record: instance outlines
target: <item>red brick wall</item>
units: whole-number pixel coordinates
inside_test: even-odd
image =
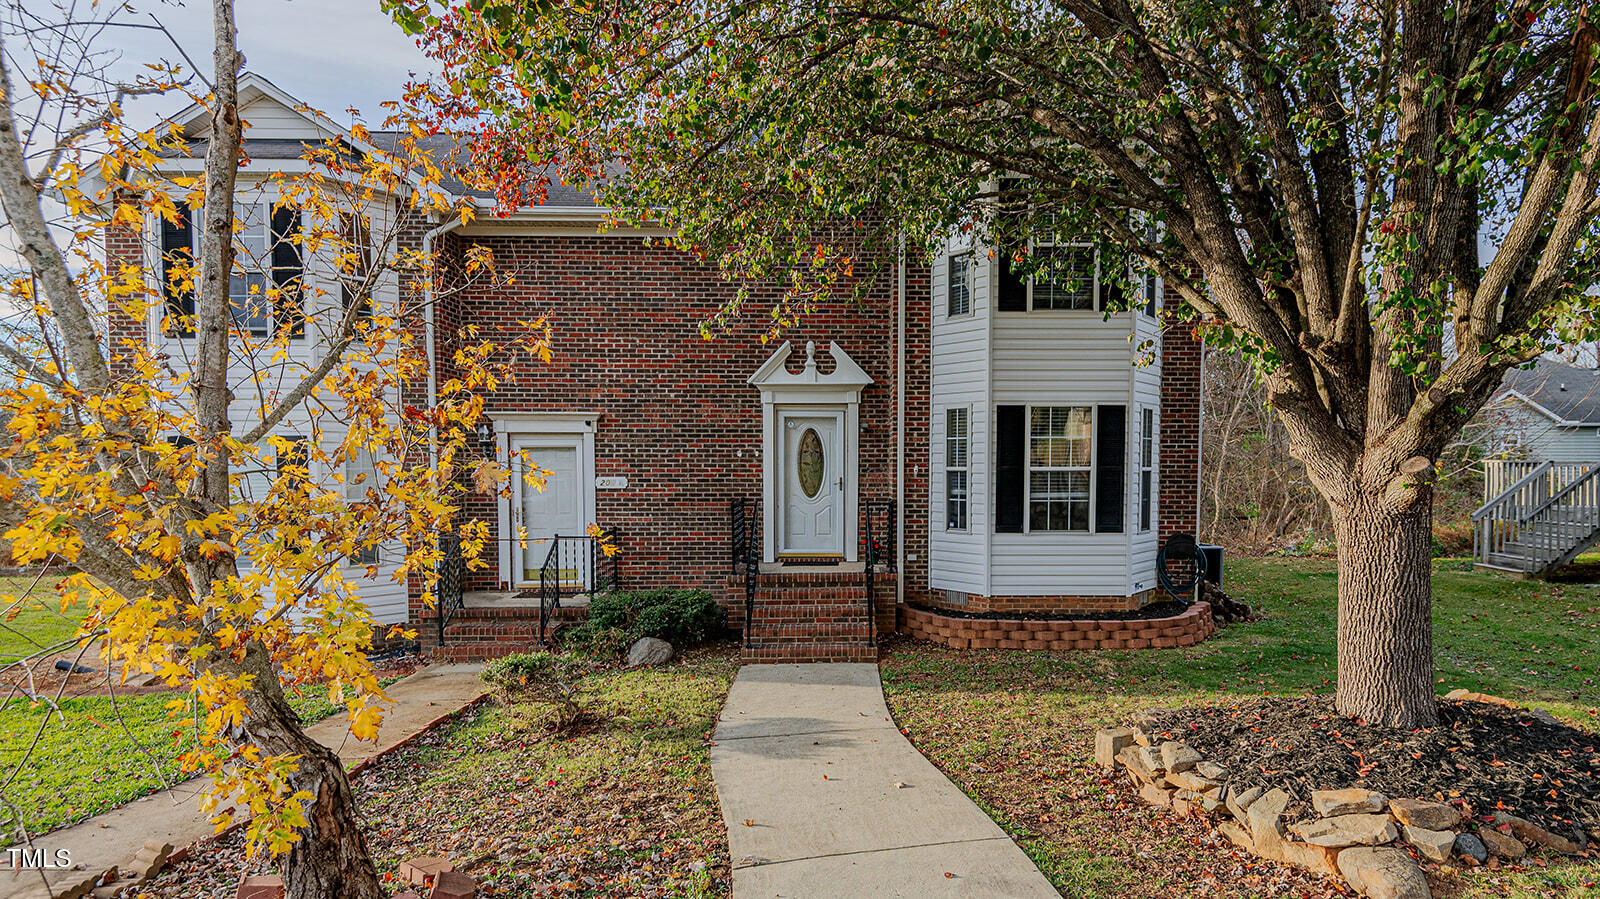
[[[949,602],[944,591],[929,591],[926,604],[939,608],[972,613],[1047,613],[1072,612],[1125,611],[1141,609],[1153,600],[1155,590],[1144,590],[1131,596],[1089,595],[986,596],[971,593],[961,604]]]
[[[599,411],[595,436],[595,475],[627,477],[626,489],[595,491],[598,523],[619,532],[625,586],[691,585],[719,591],[729,570],[729,506],[734,499],[761,496],[762,411],[759,392],[745,381],[777,346],[760,340],[776,290],[757,290],[731,332],[707,341],[700,326],[736,289],[713,270],[680,251],[645,244],[638,236],[565,235],[475,238],[493,250],[499,271],[516,275],[504,290],[466,290],[440,310],[440,360],[447,360],[454,344],[450,324],[476,325],[479,339],[511,336],[519,322],[547,315],[554,330],[553,362],[520,361],[515,378],[487,399],[494,411]],[[862,299],[830,301],[783,335],[800,349],[808,339],[817,341],[819,365],[829,371],[826,343],[836,341],[875,381],[862,392],[858,496],[880,502],[894,497],[895,281],[893,265],[886,264],[868,277]],[[926,271],[910,271],[908,322],[907,482],[906,549],[919,560],[906,566],[907,587],[926,588],[928,312]],[[487,569],[469,574],[467,589],[498,589],[498,552],[513,548],[501,541],[486,554]],[[495,526],[500,500],[479,495],[470,500],[466,513]],[[804,357],[802,349],[789,360],[796,370]]]
[[[1192,324],[1175,323],[1165,328],[1162,339],[1161,402],[1159,433],[1159,538],[1162,542],[1171,534],[1182,532],[1198,535],[1198,495],[1201,458],[1201,374],[1203,342],[1196,338]]]
[[[108,304],[106,325],[109,337],[108,356],[113,374],[120,377],[131,374],[132,369],[124,360],[129,341],[144,342],[147,338],[145,322],[127,314],[115,301]],[[139,230],[137,226],[118,220],[106,226],[104,233],[107,273],[114,280],[121,281],[121,269],[126,266],[142,268],[144,260]]]

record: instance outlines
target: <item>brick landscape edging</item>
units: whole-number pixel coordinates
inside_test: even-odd
[[[956,617],[910,606],[901,606],[899,630],[914,637],[939,643],[958,649],[980,649],[1069,650],[1169,648],[1192,645],[1203,641],[1215,628],[1209,603],[1202,601],[1193,604],[1182,614],[1165,618],[1134,620],[1041,620]]]

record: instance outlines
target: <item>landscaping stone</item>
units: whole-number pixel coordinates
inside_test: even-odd
[[[1213,794],[1208,793],[1201,795],[1199,802],[1200,808],[1208,813],[1215,813],[1221,810],[1225,812],[1226,807],[1222,799]]]
[[[1383,812],[1388,801],[1383,794],[1360,788],[1313,791],[1310,797],[1314,809],[1322,818],[1353,814],[1373,814]]]
[[[1168,773],[1174,773],[1187,771],[1193,768],[1203,760],[1203,756],[1187,744],[1180,742],[1168,742],[1161,745],[1162,766]]]
[[[1201,761],[1196,765],[1194,770],[1201,776],[1216,781],[1221,781],[1225,779],[1227,772],[1226,768],[1214,762],[1208,761]]]
[[[1456,808],[1445,803],[1418,799],[1394,799],[1389,802],[1389,812],[1400,824],[1433,830],[1448,830],[1461,823],[1462,815]]]
[[[1151,772],[1153,777],[1160,776],[1167,770],[1161,750],[1152,746],[1135,747],[1135,751],[1146,769]]]
[[[1456,837],[1454,832],[1447,830],[1435,830],[1409,825],[1403,825],[1403,834],[1406,841],[1417,849],[1421,855],[1432,861],[1441,863],[1449,860],[1455,845]]]
[[[1425,876],[1405,851],[1391,846],[1348,848],[1339,853],[1337,864],[1340,872],[1357,892],[1368,899],[1432,899]]]
[[[1153,784],[1162,779],[1161,775],[1157,772],[1151,770],[1146,764],[1140,747],[1128,747],[1118,754],[1118,758],[1136,780],[1144,784]]]
[[[439,873],[428,899],[473,899],[476,895],[476,885],[473,878],[461,872],[452,870]]]
[[[1194,794],[1179,790],[1179,794],[1174,794],[1171,800],[1171,807],[1177,818],[1188,818],[1192,813],[1196,803],[1188,797]],[[1187,793],[1189,795],[1181,795]]]
[[[1243,825],[1232,821],[1225,821],[1218,825],[1217,830],[1232,843],[1250,853],[1256,854],[1256,850],[1249,833]]]
[[[1482,840],[1470,833],[1460,833],[1455,835],[1454,842],[1454,852],[1463,858],[1468,858],[1479,864],[1485,863],[1488,859],[1488,851]]]
[[[1221,784],[1214,780],[1199,775],[1193,770],[1170,771],[1165,776],[1167,783],[1177,788],[1192,791],[1198,795],[1209,790],[1215,790],[1220,788]]]
[[[238,886],[234,899],[283,899],[286,891],[281,877],[275,874],[259,874],[245,877]]]
[[[1376,845],[1393,841],[1398,835],[1395,826],[1388,816],[1376,814],[1345,814],[1291,826],[1290,830],[1306,842],[1314,845],[1332,848],[1360,845]]]
[[[667,663],[673,658],[674,650],[671,644],[666,641],[652,637],[644,637],[632,644],[627,653],[626,662],[627,667],[651,667]]]
[[[1140,786],[1139,795],[1149,803],[1162,807],[1170,807],[1172,803],[1171,794],[1166,790],[1149,782]]]
[[[398,874],[401,881],[412,886],[425,886],[429,879],[435,879],[442,873],[454,871],[454,865],[447,859],[440,857],[418,857],[400,863]]]
[[[1523,843],[1513,836],[1501,832],[1493,828],[1485,827],[1478,832],[1478,836],[1492,855],[1502,858],[1511,859],[1522,858],[1526,853],[1526,848]]]
[[[424,899],[419,894],[412,890],[406,890],[394,895],[393,899]]]
[[[140,881],[148,880],[154,877],[168,862],[174,849],[173,845],[157,839],[153,839],[146,842],[130,866],[133,877]]]
[[[1336,862],[1341,849],[1294,842],[1284,842],[1285,861],[1289,864],[1329,876],[1338,877],[1340,873]]]
[[[1138,746],[1145,747],[1154,745],[1155,737],[1151,732],[1142,727],[1136,726],[1132,728],[1135,742]]]
[[[1248,810],[1246,818],[1253,845],[1257,854],[1275,860],[1285,860],[1282,848],[1284,833],[1283,813],[1291,800],[1289,794],[1280,789],[1274,789],[1254,801]]]
[[[1494,817],[1494,825],[1509,827],[1513,835],[1521,842],[1545,847],[1564,854],[1576,854],[1583,848],[1572,840],[1546,830],[1531,822],[1516,816],[1499,811]]]
[[[1230,786],[1224,797],[1225,804],[1231,814],[1242,823],[1247,823],[1247,813],[1249,806],[1257,800],[1265,791],[1260,787],[1251,787],[1241,791]]]
[[[1134,745],[1134,732],[1132,728],[1106,728],[1098,731],[1095,740],[1095,758],[1102,768],[1114,769],[1119,754],[1125,749]]]

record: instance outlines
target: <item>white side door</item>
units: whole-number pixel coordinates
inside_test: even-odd
[[[778,553],[782,556],[844,556],[845,474],[847,468],[843,454],[843,412],[794,411],[780,414],[779,504]]]
[[[515,496],[512,508],[513,532],[525,536],[525,545],[518,547],[515,536],[512,545],[520,564],[515,567],[516,586],[533,586],[539,583],[541,570],[551,550],[553,537],[582,537],[586,532],[581,440],[544,437],[515,437],[511,442],[511,462]],[[574,542],[563,546],[557,565],[562,583],[569,585],[587,583],[588,553],[581,543]],[[528,482],[527,471],[546,471],[542,486]]]

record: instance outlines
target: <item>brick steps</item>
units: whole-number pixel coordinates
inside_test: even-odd
[[[539,649],[539,607],[511,607],[463,608],[455,613],[446,627],[443,647],[439,645],[436,616],[432,610],[425,610],[413,624],[418,633],[418,639],[423,649],[431,658],[442,661],[480,661]],[[587,607],[560,607],[553,616],[552,626],[569,625],[587,619]]]
[[[869,662],[877,660],[874,628],[869,616],[867,593],[860,574],[785,572],[761,574],[757,579],[756,592],[742,654],[744,663],[817,662]],[[893,603],[892,581],[886,593],[880,590],[878,600]],[[742,590],[737,596],[739,612],[743,613]]]

